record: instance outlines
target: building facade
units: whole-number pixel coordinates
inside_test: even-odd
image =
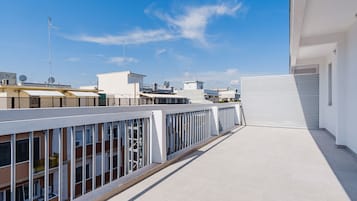
[[[308,72],[317,72],[319,76],[319,127],[327,129],[336,139],[336,144],[346,146],[357,153],[357,139],[354,116],[357,112],[356,100],[357,100],[356,80],[357,70],[356,66],[357,60],[355,55],[357,54],[357,1],[351,0],[342,2],[330,0],[291,0],[290,27],[290,47],[291,65],[290,69],[291,73]]]

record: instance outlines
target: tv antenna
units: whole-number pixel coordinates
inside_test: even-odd
[[[52,77],[52,53],[51,38],[51,34],[52,22],[52,18],[50,17],[48,17],[48,56],[49,72],[49,77]]]

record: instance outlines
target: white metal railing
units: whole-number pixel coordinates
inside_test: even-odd
[[[211,111],[207,109],[203,110],[177,113],[171,113],[166,115],[166,139],[167,157],[172,158],[174,154],[200,143],[210,138],[211,134],[209,130],[210,130],[211,116]]]
[[[219,115],[218,113],[219,125],[219,132],[225,132],[230,130],[234,127],[236,123],[235,124],[235,119],[233,118],[236,112],[236,108],[234,106],[232,107],[228,107],[220,108],[218,109]]]
[[[239,104],[217,104],[213,105],[178,105],[157,107],[151,106],[124,108],[108,108],[98,109],[84,108],[76,110],[75,108],[58,110],[53,109],[24,110],[0,112],[0,143],[1,148],[8,146],[10,157],[8,164],[0,164],[0,170],[8,168],[11,175],[1,175],[0,181],[10,181],[6,184],[10,190],[11,200],[16,200],[18,181],[16,180],[18,171],[23,171],[24,163],[28,173],[24,178],[20,178],[22,185],[25,185],[23,195],[28,195],[24,199],[32,200],[36,197],[41,197],[46,201],[56,198],[60,201],[77,199],[81,200],[99,198],[102,192],[110,190],[109,186],[125,183],[134,175],[141,171],[147,171],[151,164],[163,163],[174,158],[179,154],[190,150],[207,141],[212,137],[228,131],[240,122]],[[27,144],[28,156],[25,161],[17,162],[17,151],[23,152],[23,143],[17,147],[16,141],[28,139]],[[37,189],[44,189],[39,194]]]

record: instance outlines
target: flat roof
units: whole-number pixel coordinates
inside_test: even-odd
[[[119,71],[117,72],[110,72],[97,74],[97,76],[107,75],[114,74],[121,74],[125,73],[130,75],[139,76],[146,77],[146,75],[135,73],[130,72],[132,71]]]
[[[62,92],[69,91],[74,91],[91,92],[98,92],[98,90],[92,89],[85,89],[71,88],[67,88],[49,87],[45,87],[29,86],[11,85],[0,85],[0,89],[6,89],[23,90],[35,90],[52,91],[58,91]]]

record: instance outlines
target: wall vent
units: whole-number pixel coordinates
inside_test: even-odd
[[[318,74],[319,72],[319,66],[317,65],[306,65],[302,66],[294,66],[293,69],[293,74]]]

